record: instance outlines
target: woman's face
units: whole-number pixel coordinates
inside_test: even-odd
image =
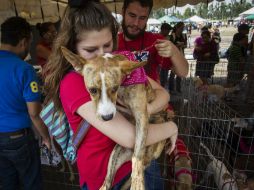
[[[104,54],[105,53],[111,53],[113,50],[113,44],[112,33],[110,29],[109,28],[105,28],[99,31],[95,30],[89,31],[85,31],[78,35],[78,42],[76,45],[76,49],[78,54],[84,58],[87,59],[91,59]]]
[[[55,38],[57,34],[57,32],[56,28],[53,24],[49,26],[48,30],[49,31],[45,33],[44,36],[44,37],[47,41],[52,43]]]

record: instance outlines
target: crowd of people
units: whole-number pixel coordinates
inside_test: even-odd
[[[230,43],[228,48],[223,58],[227,58],[228,63],[227,68],[227,80],[225,84],[224,83],[225,87],[232,87],[240,84],[243,79],[247,74],[247,79],[253,78],[252,74],[254,69],[253,62],[253,32],[248,24],[239,24],[237,33],[233,34],[232,42]],[[194,41],[193,48],[193,59],[196,60],[195,76],[198,76],[202,81],[204,85],[211,83],[211,79],[214,74],[215,65],[219,63],[221,55],[220,44],[221,40],[220,32],[218,28],[211,25],[204,25],[200,30],[200,36],[196,37]],[[162,35],[176,45],[180,51],[184,54],[184,49],[191,46],[189,44],[189,39],[191,35],[191,25],[186,25],[182,22],[178,22],[173,27],[167,23],[162,23],[160,33]],[[171,94],[181,94],[181,77],[175,76],[174,72],[170,70],[167,66],[161,64],[160,71],[160,79],[161,85],[168,89]],[[248,95],[254,93],[249,91],[245,93]],[[251,79],[249,81],[249,82],[251,86]],[[187,31],[183,32],[187,29]]]
[[[53,101],[56,111],[66,115],[69,123],[74,133],[82,120],[86,120],[91,126],[77,152],[77,165],[79,173],[79,179],[81,190],[98,190],[102,184],[106,175],[108,162],[111,153],[116,143],[129,149],[134,147],[135,133],[134,126],[118,112],[112,120],[104,122],[96,117],[95,108],[85,84],[83,78],[62,55],[61,46],[65,47],[84,58],[89,60],[107,53],[111,53],[115,51],[129,51],[133,53],[136,61],[147,61],[145,68],[148,79],[156,93],[156,99],[147,105],[149,114],[158,112],[167,106],[169,101],[169,93],[181,93],[181,80],[188,74],[188,63],[184,56],[184,51],[191,33],[191,28],[187,35],[183,33],[185,23],[179,22],[172,28],[168,23],[163,23],[159,34],[145,31],[146,25],[153,6],[153,0],[124,0],[122,12],[123,20],[121,25],[122,31],[118,30],[118,24],[106,6],[98,1],[69,1],[68,5],[61,21],[59,30],[50,22],[38,24],[37,28],[41,37],[36,46],[36,63],[42,66],[43,71],[43,94],[40,88],[38,77],[32,66],[25,62],[23,58],[27,56],[32,38],[30,25],[26,20],[20,17],[10,17],[1,25],[0,72],[1,79],[0,86],[4,93],[0,96],[0,179],[3,189],[17,189],[21,182],[26,190],[43,189],[40,166],[40,159],[38,143],[34,138],[32,125],[42,138],[42,144],[51,149],[50,138],[47,128],[39,116],[42,105]],[[215,31],[212,36],[208,27],[204,27],[199,38],[195,39],[194,56],[197,60],[196,73],[206,84],[213,73],[214,66],[219,62],[218,51],[220,39],[219,32]],[[228,82],[230,83],[236,67],[243,68],[242,59],[246,52],[245,45],[247,36],[240,31],[234,37],[228,52],[229,66]],[[149,124],[148,135],[146,143],[147,146],[168,138],[178,133],[176,124],[171,121],[159,124]],[[151,165],[145,171],[145,181],[146,189],[164,189],[159,164],[154,160]],[[127,162],[118,169],[114,180],[113,189],[118,190],[131,173],[131,162]],[[239,65],[233,65],[237,57]],[[243,74],[239,72],[239,80]],[[40,98],[44,95],[45,99]]]

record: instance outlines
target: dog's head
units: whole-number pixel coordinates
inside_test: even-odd
[[[112,119],[116,112],[116,108],[117,92],[122,82],[123,78],[137,68],[144,66],[147,62],[137,62],[129,61],[125,56],[121,55],[106,54],[103,56],[99,56],[93,59],[87,60],[76,54],[64,47],[61,47],[62,52],[67,61],[71,63],[74,69],[82,75],[83,75],[86,87],[90,94],[93,102],[95,103],[97,115],[100,119],[107,121]]]

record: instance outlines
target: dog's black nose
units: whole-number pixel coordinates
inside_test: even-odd
[[[103,115],[102,118],[104,121],[108,121],[112,119],[113,118],[113,114],[109,114],[107,115]]]

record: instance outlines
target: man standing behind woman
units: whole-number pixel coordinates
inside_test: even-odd
[[[134,52],[136,57],[136,60],[141,61],[147,60],[148,62],[145,66],[146,73],[149,77],[158,82],[160,81],[159,74],[159,66],[173,70],[175,74],[181,77],[185,77],[188,72],[188,65],[187,61],[175,45],[160,34],[145,31],[148,19],[153,6],[153,0],[124,0],[123,4],[122,13],[123,18],[122,23],[122,28],[123,32],[119,33],[118,38],[118,50],[126,50]],[[146,189],[163,189],[163,181],[160,175],[160,170],[159,166],[157,162],[152,162],[151,166],[146,171]]]
[[[123,32],[119,34],[118,43],[118,50],[127,50],[135,52],[136,59],[140,61],[143,60],[148,60],[148,63],[145,68],[147,75],[159,83],[159,64],[164,65],[164,64],[169,65],[169,68],[174,71],[175,74],[181,77],[185,77],[188,72],[188,64],[186,60],[177,47],[163,37],[162,35],[148,32],[145,31],[148,19],[153,6],[153,0],[125,0],[123,5],[122,14],[123,18],[122,25]]]
[[[91,59],[116,50],[117,42],[117,23],[109,10],[102,4],[96,1],[70,1],[62,20],[59,32],[55,41],[49,61],[46,67],[47,76],[45,82],[46,102],[53,100],[56,111],[65,112],[68,120],[75,134],[79,124],[82,120],[86,120],[91,126],[86,135],[81,143],[77,152],[77,164],[79,172],[80,184],[83,190],[98,190],[101,186],[105,178],[110,155],[115,145],[118,144],[127,148],[133,148],[135,141],[135,127],[118,112],[112,120],[105,122],[100,120],[96,115],[96,108],[90,97],[89,91],[84,83],[83,76],[72,67],[63,56],[61,50],[61,45],[65,47],[86,59]],[[147,140],[145,145],[150,145],[172,136],[177,136],[177,127],[173,121],[159,124],[149,124]],[[156,92],[156,99],[148,105],[148,110],[149,114],[155,113],[164,108],[167,104],[169,100],[169,95],[164,88],[159,85],[153,80],[149,78],[150,83]],[[131,163],[127,162],[120,167],[115,176],[113,184],[113,190],[118,190],[124,180],[128,178],[131,171]]]
[[[184,27],[185,27],[183,22],[178,22],[174,27],[172,32],[169,38],[170,41],[176,45],[176,46],[182,54],[184,57],[184,50],[187,46],[187,38],[186,34],[183,34]],[[179,93],[181,93],[181,78],[180,76],[175,76],[175,75],[174,71],[171,71],[169,79],[169,87],[168,85],[169,90],[171,93],[175,90]],[[176,90],[175,87],[175,79],[176,81]],[[176,77],[176,79],[174,78]]]

